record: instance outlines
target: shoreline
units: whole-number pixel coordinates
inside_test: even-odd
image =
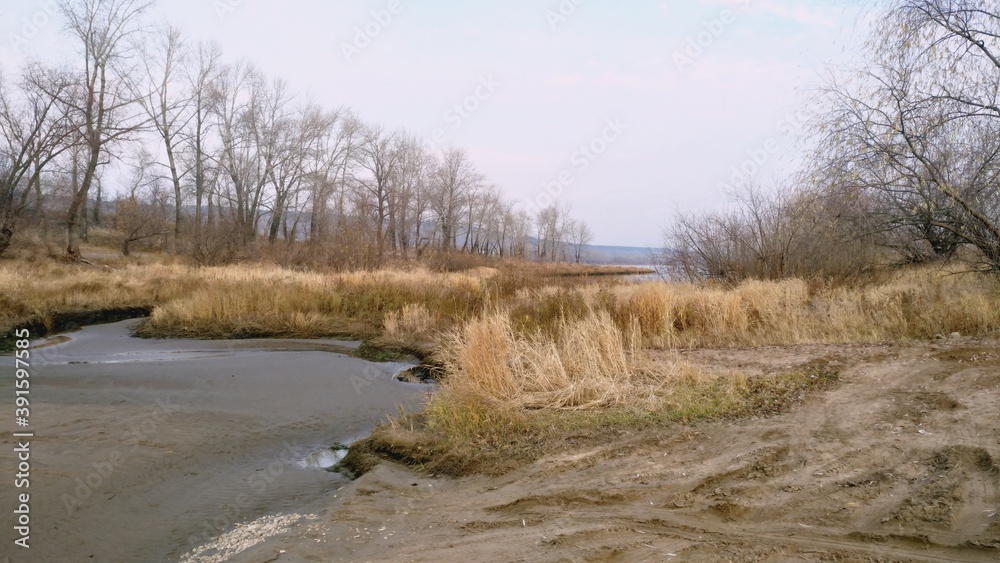
[[[305,349],[330,351],[377,363],[394,363],[412,361],[416,364],[404,371],[413,371],[412,375],[398,380],[409,383],[431,383],[437,380],[432,375],[436,369],[435,365],[427,363],[433,352],[425,345],[378,344],[356,335],[325,335],[308,338],[293,338],[265,333],[259,335],[236,338],[208,338],[197,335],[150,335],[142,333],[140,321],[132,330],[132,337],[143,340],[161,340],[229,342],[231,348],[268,348],[276,351],[278,347],[292,348],[296,342]],[[54,314],[49,323],[37,318],[15,327],[30,330],[31,340],[65,338],[67,334],[91,327],[127,321],[148,319],[154,309],[143,307],[127,307],[60,313]],[[15,351],[15,329],[0,336],[0,356]],[[40,348],[33,344],[32,349]]]

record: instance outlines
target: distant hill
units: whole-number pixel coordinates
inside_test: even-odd
[[[662,249],[645,247],[611,246],[597,245],[588,245],[585,254],[585,261],[590,264],[635,265],[651,265],[654,261],[654,256],[662,253]]]

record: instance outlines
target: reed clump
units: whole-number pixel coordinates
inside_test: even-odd
[[[704,369],[683,361],[678,355],[654,356],[640,346],[643,341],[642,322],[635,317],[623,331],[605,310],[593,310],[581,318],[561,320],[554,331],[523,332],[516,329],[508,312],[497,309],[450,332],[444,340],[439,353],[446,375],[421,417],[419,434],[453,457],[464,451],[469,457],[508,450],[511,444],[529,444],[566,430],[597,429],[607,424],[642,425],[773,412],[807,389],[836,379],[836,372],[813,367],[776,374],[749,376],[737,371]],[[382,440],[403,439],[398,432],[378,434]]]

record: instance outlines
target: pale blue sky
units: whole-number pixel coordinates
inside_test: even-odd
[[[626,1],[572,0],[477,2],[399,0],[397,13],[384,25],[375,22],[374,12],[386,11],[389,1],[161,0],[156,12],[186,29],[191,39],[215,39],[221,44],[227,61],[243,57],[288,80],[292,90],[330,106],[348,105],[368,120],[407,129],[413,133],[467,148],[481,171],[530,210],[546,187],[568,171],[574,180],[559,195],[573,203],[574,215],[590,223],[599,244],[656,245],[674,210],[712,209],[725,203],[720,187],[750,156],[777,142],[781,149],[767,155],[763,175],[784,172],[795,163],[794,135],[781,134],[798,128],[788,122],[802,106],[802,93],[815,86],[824,63],[852,57],[865,35],[859,0],[720,0]],[[60,44],[61,23],[48,14],[51,0],[1,0],[0,5],[0,69],[12,73],[25,55],[51,60],[66,60],[68,47]],[[601,155],[584,156],[578,150],[604,133],[610,119],[626,127]],[[691,40],[697,42],[701,33],[702,52],[679,63]],[[464,101],[477,108],[463,117],[449,109]],[[354,45],[358,27],[378,34]],[[26,19],[41,24],[36,34]]]

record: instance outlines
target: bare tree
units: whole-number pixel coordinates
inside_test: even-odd
[[[409,177],[414,179],[411,213],[413,228],[413,236],[414,248],[419,256],[431,244],[433,237],[425,234],[424,225],[430,212],[432,199],[434,195],[434,180],[439,164],[435,155],[425,151],[421,146],[416,146],[411,149],[411,154]]]
[[[507,235],[506,240],[509,247],[508,252],[513,257],[521,259],[527,259],[529,255],[529,243],[530,235],[533,225],[532,218],[528,212],[522,209],[516,209],[512,206],[508,208],[505,216],[504,221],[507,226]]]
[[[107,158],[109,146],[132,135],[143,123],[136,111],[135,98],[122,77],[130,73],[134,53],[130,51],[129,40],[141,32],[140,19],[150,3],[142,0],[67,0],[60,3],[60,8],[67,21],[68,29],[82,49],[83,65],[77,87],[66,91],[50,92],[69,107],[72,117],[87,150],[86,160],[78,190],[74,193],[68,210],[66,224],[67,240],[66,253],[76,258],[80,255],[78,225],[98,168]]]
[[[0,73],[0,255],[8,248],[15,231],[18,219],[31,204],[33,194],[41,205],[41,175],[46,166],[67,148],[75,133],[66,120],[65,107],[58,103],[59,98],[69,86],[62,75],[47,73],[36,67],[22,82],[17,94],[9,92],[4,76]]]
[[[553,203],[547,207],[540,209],[537,213],[535,221],[537,232],[537,246],[536,257],[541,261],[548,260],[552,262],[559,261],[565,251],[564,247],[567,235],[567,227],[570,216],[570,208],[568,204]]]
[[[360,148],[359,170],[354,179],[356,184],[363,192],[362,197],[370,198],[375,232],[377,255],[380,261],[384,254],[388,226],[387,221],[390,216],[390,207],[397,178],[397,171],[402,155],[399,144],[399,134],[386,132],[381,126],[370,126],[365,130]]]
[[[581,262],[586,252],[586,247],[593,241],[593,234],[588,225],[584,222],[580,220],[570,220],[568,228],[568,236],[572,249],[574,262],[578,264]]]
[[[399,159],[391,208],[391,229],[395,235],[394,246],[397,241],[399,247],[405,256],[411,246],[419,250],[422,226],[427,210],[428,203],[427,192],[432,162],[418,139],[410,135],[401,135],[399,142]]]
[[[200,263],[220,263],[239,257],[263,234],[271,244],[284,237],[288,257],[298,260],[296,240],[308,236],[310,257],[341,266],[381,264],[387,253],[407,255],[431,247],[491,255],[526,256],[532,218],[509,201],[498,186],[488,183],[462,148],[434,154],[406,132],[367,126],[346,108],[329,111],[309,103],[296,106],[285,85],[246,62],[223,65],[218,47],[207,43],[188,49],[178,28],[154,30],[144,26],[142,18],[154,0],[59,0],[69,33],[81,51],[77,68],[64,72],[34,67],[15,97],[0,75],[0,254],[8,247],[18,217],[31,207],[41,212],[42,197],[52,201],[47,212],[66,216],[66,255],[80,259],[80,243],[87,240],[87,224],[101,222],[116,176],[103,174],[113,160],[134,166],[132,181],[116,202],[115,224],[123,234],[122,252],[172,225],[164,241],[170,252],[186,248]],[[535,223],[544,231],[544,257],[554,260],[570,257],[568,209],[556,208]],[[128,140],[142,144],[154,156],[122,154]]]
[[[508,204],[499,185],[492,184],[487,186],[480,192],[469,226],[472,235],[472,239],[469,249],[473,252],[488,255],[500,254],[503,246],[503,227],[504,212]]]
[[[826,197],[820,192],[803,190],[795,191],[781,185],[766,189],[750,181],[733,195],[734,204],[730,209],[703,214],[678,214],[665,233],[665,250],[659,258],[672,277],[693,280],[713,280],[733,284],[749,279],[782,279],[791,277],[852,279],[869,271],[877,264],[878,255],[870,238],[853,231],[849,211],[845,211],[839,198]]]
[[[174,196],[174,241],[180,238],[183,212],[182,182],[188,171],[182,170],[178,152],[185,140],[187,126],[195,117],[196,101],[191,93],[180,87],[179,79],[187,63],[187,54],[180,29],[169,27],[159,33],[149,36],[142,36],[135,48],[140,56],[142,70],[129,79],[133,94],[140,104],[161,140]]]
[[[218,164],[220,168],[220,180],[226,179],[219,189],[224,189],[232,218],[245,244],[250,243],[257,235],[265,207],[271,195],[266,189],[273,180],[273,170],[279,156],[279,135],[286,118],[285,113],[290,100],[284,83],[279,80],[269,82],[262,72],[245,62],[225,69],[215,84],[213,105],[222,146]]]
[[[360,121],[350,111],[342,109],[327,113],[326,121],[330,126],[323,130],[316,140],[316,155],[309,176],[311,187],[310,203],[311,207],[309,239],[311,243],[318,244],[326,239],[331,200],[335,195],[336,225],[341,226],[344,221],[346,213],[344,193],[351,166],[354,160],[362,128]]]
[[[189,132],[186,138],[188,169],[194,172],[192,182],[195,199],[195,218],[196,236],[203,226],[203,208],[206,197],[211,206],[212,188],[216,172],[212,165],[208,144],[211,126],[212,93],[216,90],[215,82],[218,78],[221,52],[217,44],[199,44],[195,57],[195,61],[188,74],[188,86],[190,90],[192,119]]]
[[[982,268],[1000,272],[1000,104],[1000,11],[972,0],[899,0],[884,17],[869,44],[869,63],[845,78],[833,79],[826,91],[832,109],[822,116],[817,128],[821,132],[816,161],[824,184],[842,187],[848,196],[860,190],[870,195],[873,231],[886,232],[888,241],[908,260],[919,260],[929,256],[950,256],[960,244],[977,249]]]
[[[435,174],[433,192],[430,203],[442,238],[441,244],[443,250],[448,251],[455,247],[455,241],[460,228],[461,214],[472,191],[482,184],[483,178],[474,168],[466,152],[460,149],[450,149],[444,154]]]
[[[286,222],[290,204],[298,198],[299,190],[312,163],[317,157],[320,142],[332,126],[331,116],[315,105],[307,104],[298,110],[295,115],[282,121],[277,126],[277,156],[271,171],[271,180],[274,191],[274,203],[272,207],[268,235],[268,241],[273,244],[277,238],[282,224]]]

